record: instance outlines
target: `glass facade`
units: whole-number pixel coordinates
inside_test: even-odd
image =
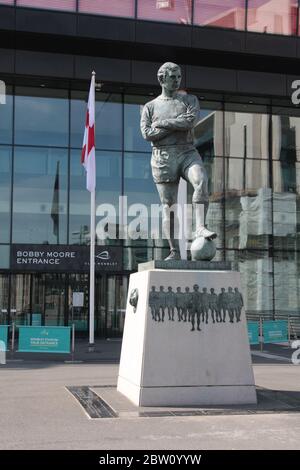
[[[218,233],[216,260],[229,260],[241,273],[248,318],[262,315],[271,318],[291,315],[297,317],[300,305],[299,264],[299,181],[300,111],[296,108],[255,104],[255,98],[232,97],[225,100],[206,101],[199,90],[201,116],[195,130],[195,144],[204,161],[208,173],[210,202],[207,220],[209,227]],[[80,158],[87,91],[60,90],[17,86],[10,89],[6,105],[0,107],[0,290],[1,322],[14,319],[20,324],[31,324],[33,313],[40,313],[44,325],[75,323],[77,330],[85,334],[88,330],[88,275],[73,273],[17,273],[10,270],[10,244],[88,245],[90,241],[90,199],[85,187],[86,181]],[[96,225],[111,222],[105,208],[107,204],[114,208],[113,231],[107,234],[97,231],[96,245],[122,246],[123,269],[114,273],[98,273],[96,283],[96,330],[99,335],[116,336],[122,334],[129,272],[137,269],[138,263],[168,254],[165,240],[148,237],[158,228],[149,209],[160,201],[152,178],[150,163],[152,149],[140,136],[139,123],[143,105],[153,97],[142,94],[96,93],[96,158],[97,162]],[[136,215],[140,214],[138,237],[123,240],[120,236],[122,222],[119,196],[127,196],[127,225],[134,224]],[[85,292],[84,307],[72,307],[72,294],[77,291]],[[188,186],[188,202],[193,191]],[[149,210],[144,214],[141,204]]]
[[[191,24],[198,26],[204,26],[225,28],[263,33],[286,35],[299,35],[299,7],[298,0],[167,0],[57,0],[0,0],[0,4],[12,5],[43,9],[62,10],[66,11],[119,17],[136,18],[144,20],[166,22],[186,25]]]
[[[210,26],[243,30],[245,29],[246,8],[246,4],[245,0],[230,0],[226,1],[218,0],[194,0],[194,25]]]

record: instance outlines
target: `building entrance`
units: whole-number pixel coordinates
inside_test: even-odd
[[[74,322],[77,337],[88,337],[89,331],[89,274],[57,274],[33,273],[31,274],[12,274],[10,283],[8,275],[2,278],[0,297],[2,314],[0,318],[0,324],[14,321],[18,325],[70,326]],[[116,274],[96,275],[95,292],[95,337],[114,338],[122,337],[125,317],[126,303],[129,276]]]

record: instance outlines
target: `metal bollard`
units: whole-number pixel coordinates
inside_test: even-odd
[[[71,349],[72,355],[72,361],[74,361],[75,345],[75,325],[73,322],[72,327],[72,351]]]
[[[4,341],[0,340],[0,364],[5,365],[6,363],[6,345]]]
[[[12,333],[11,348],[11,355],[13,358],[14,352],[15,336],[15,322],[13,322],[12,325]]]
[[[263,349],[263,328],[262,317],[260,317],[260,350],[262,353]]]

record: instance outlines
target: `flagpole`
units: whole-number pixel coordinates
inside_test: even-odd
[[[95,288],[95,190],[91,192],[91,222],[90,237],[91,235],[90,244],[90,280],[89,301],[89,348],[94,348],[94,310]]]
[[[89,301],[89,350],[93,352],[94,346],[94,318],[95,282],[95,188],[91,193],[91,209],[90,232],[90,278]],[[92,72],[94,87],[95,85],[95,71]]]

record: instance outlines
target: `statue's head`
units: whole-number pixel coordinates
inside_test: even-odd
[[[180,66],[174,63],[170,62],[165,62],[159,69],[157,74],[160,85],[170,91],[175,91],[179,89],[181,81],[181,70]]]

